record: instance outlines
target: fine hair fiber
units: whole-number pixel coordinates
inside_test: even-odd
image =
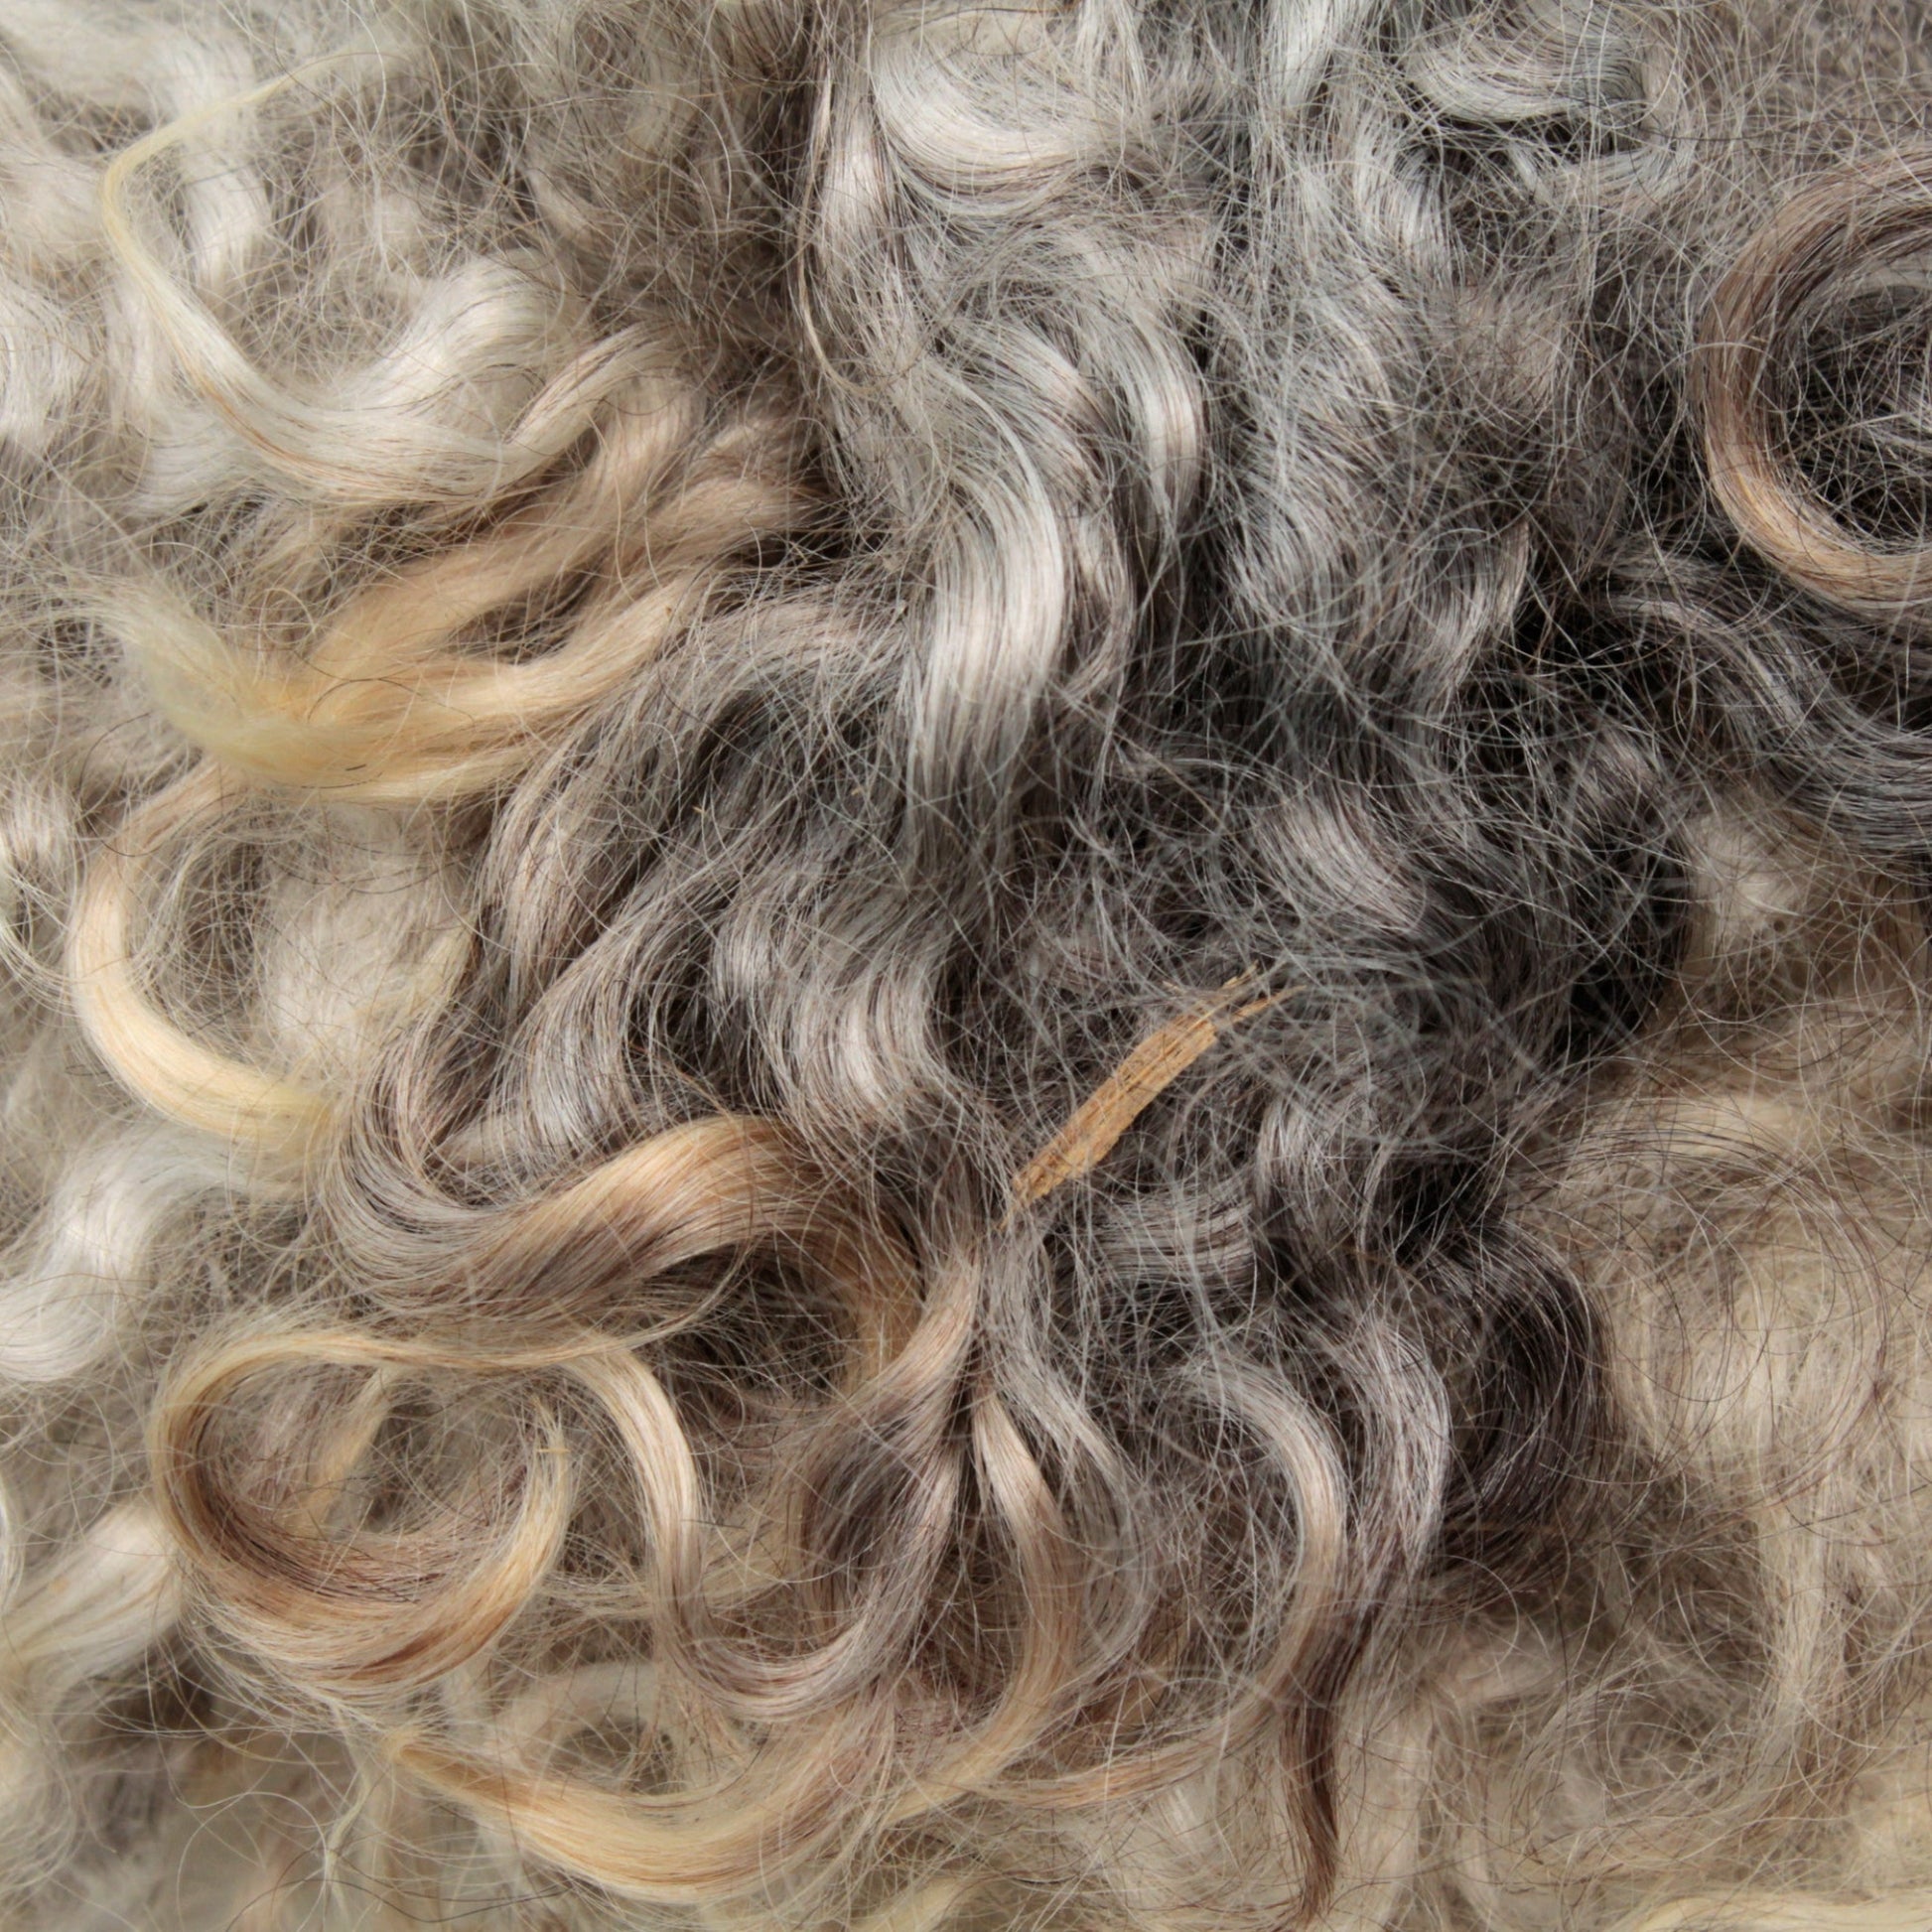
[[[0,0],[0,1928],[42,1932],[1924,1932],[1932,1892],[1932,19],[1901,0]]]

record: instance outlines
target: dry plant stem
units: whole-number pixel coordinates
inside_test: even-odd
[[[1236,1007],[1233,1003],[1246,982],[1232,983],[1219,994],[1167,1024],[1136,1046],[1014,1179],[1011,1215],[1041,1200],[1056,1189],[1091,1173],[1106,1158],[1140,1115],[1208,1050],[1227,1029],[1290,996],[1280,993]]]

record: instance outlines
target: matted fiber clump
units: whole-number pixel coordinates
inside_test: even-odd
[[[1932,1894],[1932,19],[1883,0],[0,0],[0,1923],[10,1932],[1924,1932]]]

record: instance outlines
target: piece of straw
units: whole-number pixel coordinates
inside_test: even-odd
[[[1226,1011],[1250,979],[1235,981],[1164,1026],[1138,1044],[1014,1179],[1009,1217],[1096,1168],[1108,1155],[1142,1112],[1214,1043],[1222,1031],[1288,997],[1284,991]]]

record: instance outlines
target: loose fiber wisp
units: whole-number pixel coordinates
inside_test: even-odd
[[[0,1928],[38,1932],[1923,1932],[1932,1904],[1932,26],[1905,0],[0,0]]]

